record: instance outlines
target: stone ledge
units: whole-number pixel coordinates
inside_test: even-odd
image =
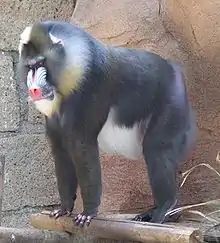
[[[26,229],[12,228],[8,228],[0,227],[0,242],[9,243],[9,242],[20,243],[32,243],[30,242],[39,243],[43,243],[41,242],[48,243],[70,243],[70,240],[68,235],[64,233],[60,233],[49,231],[45,231],[33,229]]]
[[[54,208],[52,207],[23,207],[23,208],[15,210],[13,210],[5,211],[1,212],[1,223],[0,225],[3,227],[10,227],[8,228],[19,227],[20,229],[27,228],[31,228],[30,222],[30,218],[32,214],[41,212],[41,211],[46,209],[50,211]]]

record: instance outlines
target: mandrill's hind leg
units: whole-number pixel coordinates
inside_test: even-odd
[[[189,124],[185,126],[181,124],[176,126],[172,119],[165,115],[167,119],[165,123],[162,121],[165,121],[163,115],[151,120],[151,124],[149,124],[148,131],[145,135],[143,142],[143,152],[145,160],[147,164],[149,180],[150,182],[155,203],[155,208],[136,216],[133,220],[140,221],[145,221],[155,223],[163,223],[172,219],[177,219],[179,215],[170,218],[166,213],[175,207],[177,200],[177,184],[176,179],[179,162],[185,154],[189,148],[194,134],[194,126],[192,129]],[[173,114],[174,117],[178,118],[178,114]],[[178,124],[178,119],[176,119],[176,124]]]
[[[59,129],[57,129],[58,124],[54,116],[53,120],[47,120],[47,134],[50,141],[51,147],[55,162],[55,169],[57,181],[58,189],[60,195],[61,203],[60,208],[51,212],[51,216],[57,218],[61,216],[65,215],[69,216],[74,208],[74,203],[76,198],[77,182],[75,167],[73,162],[64,146],[61,134]]]
[[[153,195],[155,202],[155,208],[153,208],[148,211],[136,216],[135,220],[144,221],[155,223],[163,223],[165,220],[167,211],[171,209],[175,206],[177,199],[176,174],[176,167],[173,160],[169,157],[172,152],[172,144],[163,145],[158,143],[155,144],[150,141],[150,138],[145,138],[144,145],[144,157],[145,157],[148,169],[148,173]]]

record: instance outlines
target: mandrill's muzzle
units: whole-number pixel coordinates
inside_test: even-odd
[[[29,92],[30,98],[33,100],[31,101],[36,101],[44,99],[52,100],[54,99],[54,95],[53,88],[47,81],[47,71],[45,67],[37,67],[39,68],[34,68],[29,70],[27,77],[27,84]]]

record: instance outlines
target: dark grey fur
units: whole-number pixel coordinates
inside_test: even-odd
[[[72,211],[76,195],[77,181],[80,185],[83,201],[84,211],[75,219],[77,224],[83,225],[91,220],[97,214],[100,203],[102,185],[101,180],[101,172],[97,137],[106,121],[111,107],[115,112],[115,122],[118,126],[130,128],[135,124],[141,123],[140,133],[143,138],[143,155],[147,164],[149,177],[155,203],[155,208],[137,216],[134,220],[139,220],[162,223],[166,220],[166,212],[176,205],[177,195],[176,175],[181,160],[186,156],[195,140],[196,134],[196,124],[194,114],[188,99],[184,80],[179,66],[168,61],[155,54],[146,51],[109,46],[104,45],[96,40],[83,30],[68,23],[55,21],[41,23],[46,30],[64,41],[64,51],[58,52],[52,49],[56,55],[56,60],[46,61],[49,75],[49,82],[57,88],[59,83],[59,75],[65,66],[66,59],[75,48],[72,40],[77,37],[88,46],[86,61],[84,66],[85,72],[80,83],[80,87],[69,95],[63,102],[58,113],[51,118],[46,120],[46,126],[47,134],[51,142],[53,154],[55,159],[59,193],[61,197],[61,209],[53,214],[57,217]],[[45,55],[36,51],[36,55]],[[22,56],[24,60],[28,56]]]

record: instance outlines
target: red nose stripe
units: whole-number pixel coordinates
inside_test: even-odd
[[[41,98],[42,98],[42,89],[40,88],[34,88],[29,90],[30,95],[33,100],[37,100]]]

